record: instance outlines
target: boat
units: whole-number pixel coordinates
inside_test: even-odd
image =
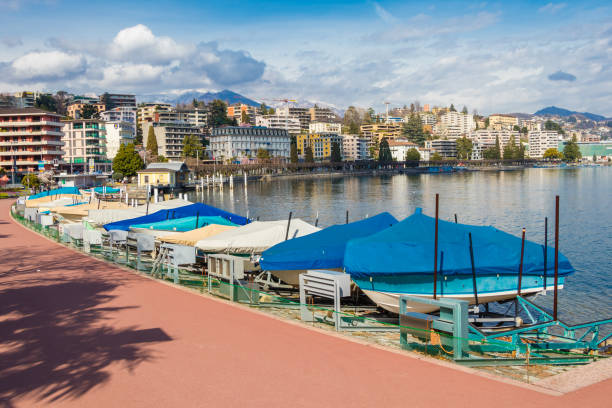
[[[211,224],[200,228],[185,232],[175,232],[159,237],[159,242],[195,247],[198,241],[217,235],[223,232],[237,228],[236,226],[228,225]]]
[[[341,271],[344,263],[344,254],[347,242],[352,239],[368,236],[394,225],[398,222],[391,214],[384,212],[374,216],[351,223],[334,225],[305,236],[282,242],[263,252],[260,260],[260,264],[263,271],[267,271],[284,282],[293,286],[299,286],[299,274],[308,270],[323,269]]]
[[[97,225],[103,225],[128,219],[131,219],[143,216],[149,213],[151,214],[158,211],[166,209],[173,209],[189,205],[194,203],[181,199],[170,199],[172,200],[163,201],[156,203],[151,203],[147,206],[146,204],[135,207],[120,209],[89,209],[87,215],[87,220]]]
[[[134,224],[129,227],[130,232],[141,233],[156,235],[156,233],[167,231],[171,233],[178,232],[184,232],[214,224],[219,225],[237,226],[237,225],[222,217],[218,216],[191,216],[174,219],[172,219],[150,223]]]
[[[414,214],[393,226],[367,237],[352,240],[347,243],[344,259],[344,269],[364,293],[379,306],[393,313],[399,313],[399,295],[411,295],[433,299],[435,241],[434,237],[435,219],[423,214],[421,209],[417,209]],[[472,226],[439,220],[436,296],[440,298],[450,298],[466,300],[475,305],[477,293],[479,304],[514,299],[518,294],[519,271],[521,256],[521,238],[489,226]],[[554,250],[530,241],[525,241],[521,285],[521,296],[533,295],[553,288]],[[558,288],[563,289],[566,277],[575,271],[565,255],[559,254],[558,271]],[[437,311],[436,307],[417,303],[409,304],[410,311],[425,313]],[[470,253],[470,233],[472,238],[473,270]],[[543,253],[547,254],[545,263]]]

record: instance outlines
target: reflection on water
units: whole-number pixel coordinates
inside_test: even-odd
[[[493,225],[518,236],[522,227],[526,228],[528,239],[537,242],[544,241],[544,217],[549,217],[549,246],[554,244],[554,209],[555,195],[559,194],[561,205],[560,249],[571,261],[578,272],[568,279],[567,289],[561,291],[560,302],[561,318],[571,321],[600,318],[612,316],[612,288],[608,257],[612,252],[612,167],[557,169],[533,169],[499,172],[465,172],[452,174],[338,177],[284,179],[265,182],[249,182],[247,190],[240,184],[236,184],[234,190],[209,190],[197,195],[193,192],[190,199],[204,202],[235,213],[265,220],[286,219],[291,210],[294,217],[313,223],[319,214],[319,227],[344,222],[347,209],[351,221],[387,210],[399,220],[411,214],[416,207],[422,207],[427,214],[434,215],[435,194],[440,193],[440,217],[451,221],[456,213],[460,222],[481,225]],[[549,306],[552,302],[552,294],[537,298],[538,303]]]

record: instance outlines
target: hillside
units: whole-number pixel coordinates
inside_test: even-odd
[[[587,112],[580,112],[568,110],[563,108],[559,108],[554,106],[552,106],[541,109],[534,113],[534,115],[539,116],[555,116],[566,117],[574,115],[578,115],[594,121],[601,121],[606,120],[606,117],[600,115]]]

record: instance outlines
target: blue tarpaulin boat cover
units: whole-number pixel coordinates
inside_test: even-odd
[[[390,227],[398,222],[391,214],[385,212],[360,221],[347,224],[331,226],[320,231],[301,237],[282,242],[263,252],[260,263],[263,270],[299,270],[329,268],[342,268],[346,243],[351,239],[368,236]]]
[[[172,209],[164,209],[148,215],[119,221],[103,225],[107,231],[112,230],[129,230],[130,226],[137,224],[153,223],[170,219],[174,219],[192,216],[217,216],[222,217],[237,225],[247,225],[248,219],[239,215],[233,214],[217,208],[201,203],[193,204]]]
[[[107,187],[96,187],[93,189],[96,194],[112,194],[117,193],[121,190],[119,188]]]
[[[235,224],[225,218],[217,216],[192,216],[175,219],[171,219],[158,222],[142,224],[136,224],[129,226],[132,228],[142,228],[156,230],[167,230],[183,232],[190,231],[194,229],[204,227],[211,224],[235,226],[237,225]]]
[[[434,262],[434,242],[435,218],[424,215],[418,207],[414,214],[389,228],[364,238],[351,240],[347,245],[344,260],[345,271],[354,277],[362,279],[374,276],[391,276],[411,274],[432,274]],[[490,226],[471,226],[439,220],[438,259],[438,272],[444,275],[472,274],[469,246],[469,232],[472,236],[475,270],[477,274],[511,274],[518,275],[521,250],[521,238],[499,230]],[[530,241],[525,241],[523,274],[544,276],[544,246]],[[566,256],[559,254],[559,275],[564,276],[575,272]],[[554,257],[554,247],[547,249],[547,276],[553,275]]]
[[[28,199],[34,199],[49,196],[64,194],[69,194],[80,195],[80,190],[76,187],[62,187],[57,189],[46,191],[41,192],[37,194],[29,196]]]

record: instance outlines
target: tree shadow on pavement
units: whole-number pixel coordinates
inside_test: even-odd
[[[153,360],[154,356],[148,346],[153,343],[171,341],[170,337],[160,328],[142,329],[131,327],[117,329],[105,323],[114,313],[134,307],[111,307],[103,305],[115,298],[111,293],[117,284],[94,279],[83,279],[64,282],[60,281],[44,284],[39,281],[5,287],[0,290],[0,405],[11,407],[20,397],[29,396],[41,401],[51,402],[69,398],[77,398],[90,390],[107,382],[111,378],[107,368],[112,364],[120,363],[130,370],[140,363]]]

